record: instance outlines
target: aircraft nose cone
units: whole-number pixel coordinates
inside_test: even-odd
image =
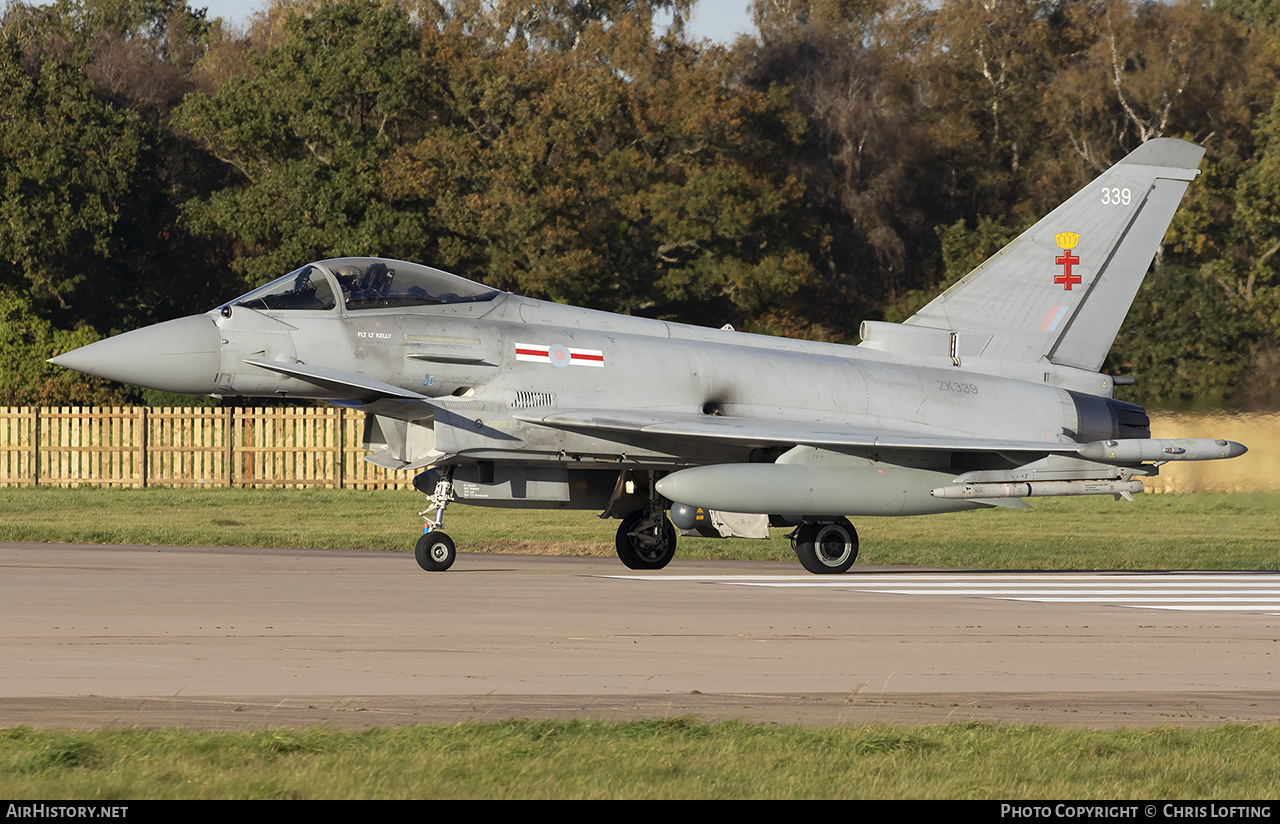
[[[115,336],[49,359],[52,364],[123,383],[180,394],[207,394],[214,391],[220,360],[220,335],[211,318],[203,314],[173,320]]]

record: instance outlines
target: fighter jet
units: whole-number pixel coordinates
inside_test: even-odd
[[[478,506],[589,509],[619,520],[616,554],[631,569],[663,569],[676,553],[677,529],[696,529],[713,512],[754,514],[793,528],[788,536],[802,565],[812,573],[846,573],[858,554],[858,536],[848,516],[901,516],[1027,505],[1024,498],[1103,494],[1129,498],[1167,461],[1232,458],[1246,447],[1223,439],[1152,439],[1146,411],[1112,396],[1114,387],[1134,380],[1099,370],[1187,187],[1196,175],[1204,149],[1186,142],[1159,138],[1142,145],[902,324],[864,321],[857,347],[779,338],[600,312],[505,293],[425,265],[371,257],[316,261],[210,311],[119,335],[53,358],[52,363],[109,379],[176,393],[321,400],[366,411],[363,441],[370,462],[395,469],[421,469],[413,485],[430,497],[416,558],[424,570],[446,570],[456,561],[455,543],[443,529],[445,508],[456,502]]]

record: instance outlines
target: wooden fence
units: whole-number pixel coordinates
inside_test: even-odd
[[[1176,492],[1221,491],[1239,492],[1280,490],[1280,414],[1220,414],[1151,415],[1152,438],[1222,438],[1243,443],[1250,451],[1243,456],[1228,460],[1171,462],[1161,467],[1160,475],[1144,482],[1147,493]]]
[[[311,486],[372,489],[408,486],[415,472],[387,470],[364,461],[361,445],[363,413],[336,407],[215,409],[203,408],[22,408],[0,408],[0,486],[72,486],[76,485],[155,486]],[[1161,475],[1146,482],[1147,492],[1280,490],[1280,415],[1152,416],[1153,437],[1223,437],[1242,442],[1251,448],[1246,456],[1226,461],[1170,463],[1162,467]]]
[[[22,408],[0,408],[0,486],[219,486],[256,487],[279,486],[376,489],[409,486],[415,472],[387,470],[364,461],[361,441],[364,413],[336,407],[314,408]]]

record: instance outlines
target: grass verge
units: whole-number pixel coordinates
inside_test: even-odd
[[[861,538],[860,563],[952,567],[1041,569],[1280,569],[1280,492],[1141,495],[1133,504],[1097,498],[1036,500],[1033,511],[997,509],[923,517],[854,519]],[[202,489],[0,488],[0,541],[335,548],[375,550],[410,550],[422,526],[416,514],[426,501],[418,492],[308,489]],[[449,509],[447,527],[462,551],[611,556],[616,523],[585,512],[493,509],[458,506]],[[784,530],[774,529],[771,541],[683,539],[677,552],[680,558],[793,561]]]
[[[878,726],[812,729],[726,723],[706,725],[683,719],[621,723],[584,721],[417,726],[344,733],[319,728],[248,733],[209,733],[137,729],[91,732],[0,730],[0,795],[11,799],[414,798],[574,799],[781,798],[1160,799],[1273,799],[1280,796],[1280,729],[1234,726],[1198,730],[1166,729],[1103,732],[973,723],[917,728]]]

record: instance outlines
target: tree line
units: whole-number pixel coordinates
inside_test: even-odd
[[[755,0],[757,34],[727,47],[690,38],[683,27],[697,0],[276,0],[240,31],[184,0],[58,0],[49,6],[10,1],[0,21],[0,335],[0,404],[120,403],[155,396],[54,369],[44,359],[102,336],[208,308],[313,259],[372,254],[423,262],[517,293],[613,311],[768,333],[856,343],[861,319],[901,320],[1129,151],[1155,137],[1184,137],[1208,148],[1201,175],[1191,188],[1112,351],[1106,371],[1137,375],[1125,398],[1157,407],[1276,408],[1280,403],[1280,0],[943,0]]]

